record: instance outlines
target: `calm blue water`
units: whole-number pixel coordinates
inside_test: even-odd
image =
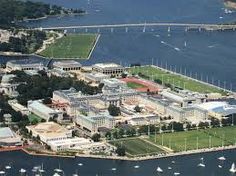
[[[7,176],[15,176],[19,175],[19,171],[22,167],[28,171],[28,175],[33,175],[31,170],[34,166],[38,166],[43,163],[45,171],[47,169],[46,176],[52,175],[55,168],[61,167],[64,171],[66,176],[71,176],[77,170],[80,176],[94,176],[97,174],[100,176],[154,176],[159,175],[168,176],[173,175],[174,172],[179,172],[183,176],[229,176],[234,175],[229,172],[232,162],[236,162],[236,153],[235,149],[230,151],[227,151],[216,153],[199,154],[188,156],[184,156],[172,158],[160,159],[138,162],[122,161],[104,160],[81,158],[70,159],[66,158],[46,157],[30,156],[22,152],[0,152],[0,170],[4,170],[5,165],[11,164],[12,168],[8,173]],[[200,168],[196,166],[200,163],[200,157],[204,157],[205,168]],[[159,166],[164,170],[163,174],[158,174],[155,169]],[[223,155],[226,157],[226,161],[222,162],[217,159],[219,157]],[[138,170],[133,167],[138,164],[140,167]],[[169,166],[173,168],[171,171],[166,168]],[[83,166],[78,166],[78,163],[83,163]],[[217,165],[221,165],[224,166],[220,169]],[[112,171],[112,168],[116,168],[116,171]],[[175,164],[170,163],[174,160]]]
[[[208,80],[218,85],[218,79],[221,87],[225,84],[227,88],[233,87],[236,91],[236,76],[235,72],[236,64],[236,36],[235,32],[186,32],[182,29],[172,29],[169,37],[166,28],[148,28],[144,34],[141,27],[135,29],[129,29],[127,34],[124,29],[116,29],[112,34],[108,28],[100,31],[102,35],[94,52],[90,60],[82,64],[91,64],[97,62],[107,62],[111,61],[128,65],[132,63],[137,63],[150,64],[153,57],[154,64],[165,65],[166,63],[173,68],[174,66],[178,70],[186,68],[188,75],[196,75],[199,80],[202,74],[202,80]],[[56,17],[27,23],[24,24],[33,27],[60,26],[80,25],[89,24],[113,24],[117,23],[162,22],[207,23],[216,23],[236,21],[236,12],[227,15],[224,11],[223,0],[153,0],[83,0],[34,0],[60,5],[71,8],[81,8],[86,10],[89,14],[82,16],[68,16],[60,18]],[[167,42],[167,45],[162,44],[161,41]],[[186,41],[188,47],[183,47]],[[86,32],[77,30],[72,32]],[[180,51],[174,50],[176,46]],[[97,32],[95,30],[87,32]]]

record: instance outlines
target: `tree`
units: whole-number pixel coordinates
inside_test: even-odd
[[[184,130],[183,125],[182,123],[178,122],[172,122],[174,123],[169,125],[173,125],[173,130],[176,131],[183,131]]]
[[[94,135],[90,138],[95,142],[99,142],[101,137],[102,136],[98,133],[97,133],[93,134]]]
[[[142,108],[137,105],[136,105],[134,109],[136,112],[140,113],[142,110]]]
[[[220,126],[220,122],[219,119],[217,119],[213,117],[209,120],[211,120],[211,125],[214,127],[219,127]]]
[[[119,137],[122,138],[123,137],[125,133],[124,129],[120,128],[122,129],[119,129],[119,133],[118,131],[119,134]]]
[[[131,137],[135,136],[136,132],[137,131],[133,128],[130,129],[129,128],[126,132],[126,135],[130,137]]]
[[[109,114],[112,116],[117,116],[121,114],[120,108],[112,104],[110,104],[108,108]]]
[[[111,132],[109,131],[107,132],[106,132],[105,136],[107,139],[108,140],[112,139],[111,138]]]
[[[126,73],[122,73],[121,76],[122,78],[126,78],[127,76],[127,74]]]
[[[118,156],[125,156],[126,152],[126,150],[124,146],[120,145],[118,145],[116,151],[114,152],[116,152]]]
[[[51,98],[49,97],[43,99],[43,104],[51,104],[52,102]]]
[[[113,138],[118,139],[119,138],[118,131],[115,129],[112,133]]]
[[[199,128],[203,128],[204,129],[208,127],[209,127],[209,123],[207,122],[200,122],[198,125]]]

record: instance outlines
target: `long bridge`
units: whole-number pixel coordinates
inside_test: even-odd
[[[114,28],[119,28],[138,27],[145,27],[143,28],[150,27],[182,27],[186,29],[186,30],[191,29],[196,29],[215,30],[235,30],[236,28],[236,24],[210,24],[192,23],[124,23],[122,24],[107,24],[89,25],[83,25],[65,26],[46,27],[35,28],[37,29],[44,30],[52,30],[79,29],[92,29],[109,28],[113,29]]]

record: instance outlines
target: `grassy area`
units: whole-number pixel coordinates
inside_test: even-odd
[[[68,35],[61,38],[55,41],[56,42],[48,46],[45,50],[40,53],[40,55],[47,57],[60,58],[64,59],[67,58],[69,59],[72,58],[87,59],[91,50],[92,50],[96,41],[97,35],[93,34],[68,34]]]
[[[236,140],[235,133],[236,135],[236,127],[234,126],[235,127],[230,127],[214,128],[203,130],[198,130],[182,132],[166,133],[162,134],[158,134],[156,137],[156,142],[158,145],[162,145],[162,141],[163,141],[163,145],[170,148],[176,152],[183,151],[185,151],[185,142],[186,144],[186,150],[192,150],[197,149],[197,140],[198,142],[198,149],[212,147],[218,147],[224,145],[231,145],[235,144]],[[151,135],[149,140],[155,143],[155,135]]]
[[[208,93],[212,92],[221,93],[223,94],[223,91],[219,89],[209,85],[203,84],[199,82],[192,80],[182,76],[173,74],[160,69],[149,66],[144,66],[146,67],[132,67],[129,71],[131,72],[129,73],[135,74],[142,73],[147,78],[149,77],[151,80],[152,76],[150,75],[153,75],[153,80],[158,79],[162,81],[163,81],[164,84],[170,84],[179,87],[187,89],[191,91],[203,93]]]
[[[28,117],[29,121],[32,122],[36,120],[39,122],[42,122],[40,121],[43,119],[38,116],[34,114],[30,114]]]
[[[156,146],[149,143],[139,138],[127,138],[125,139],[121,139],[110,142],[113,145],[117,145],[119,144],[125,146],[126,150],[127,153],[133,155],[144,155],[152,153],[164,153],[164,151]]]
[[[127,86],[130,88],[135,89],[142,88],[146,87],[144,85],[133,82],[127,82]]]

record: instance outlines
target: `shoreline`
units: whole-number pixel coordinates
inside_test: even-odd
[[[236,9],[236,2],[234,2],[230,0],[225,0],[224,3],[225,7],[233,9]]]
[[[150,156],[136,157],[130,158],[126,156],[125,157],[113,156],[92,155],[81,154],[77,154],[73,156],[65,155],[42,153],[38,153],[27,151],[25,148],[19,149],[29,155],[34,156],[54,157],[63,158],[72,158],[74,159],[78,157],[81,158],[101,159],[111,160],[124,161],[145,161],[158,159],[175,157],[182,156],[186,156],[191,155],[208,153],[215,152],[223,151],[232,150],[236,149],[236,145],[231,145],[229,146],[219,147],[207,148],[195,150],[192,150],[180,152],[165,154],[161,154]]]
[[[101,36],[101,34],[97,34],[95,41],[93,44],[93,47],[91,48],[88,56],[85,60],[89,60],[96,47],[99,40]]]

